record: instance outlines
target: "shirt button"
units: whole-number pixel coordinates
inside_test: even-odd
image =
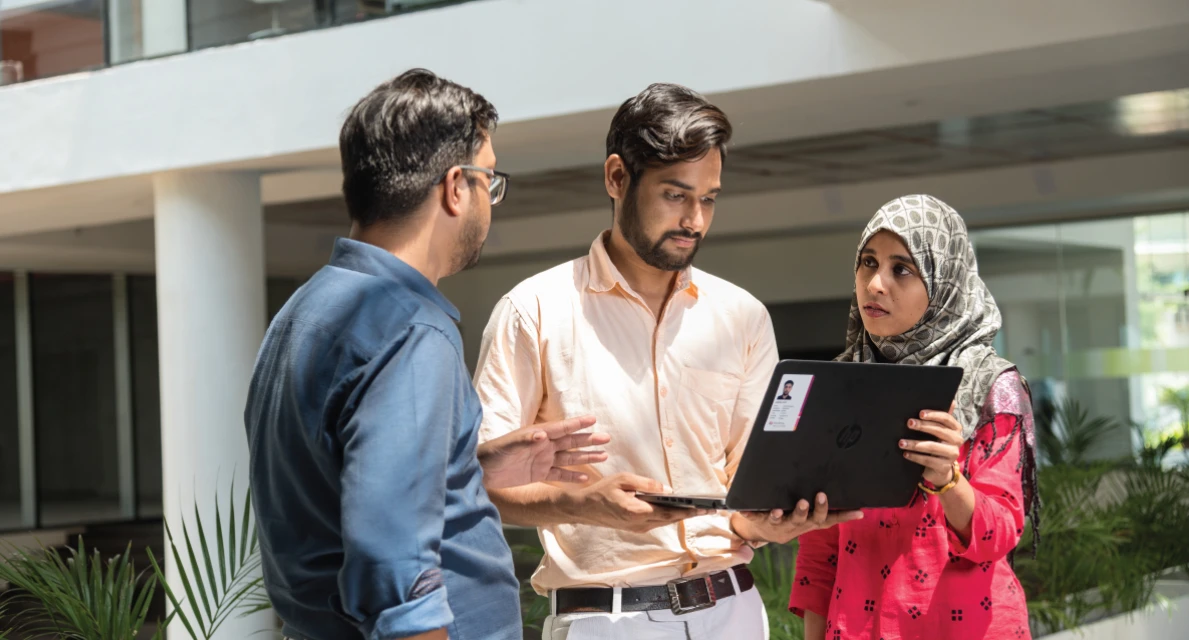
[[[662,386],[659,391],[661,397],[663,398],[667,397],[668,393],[667,388]]]
[[[671,438],[666,438],[664,442],[666,447],[670,448],[674,446],[674,440],[670,437]]]

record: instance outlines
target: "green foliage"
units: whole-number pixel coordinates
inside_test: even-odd
[[[795,561],[798,548],[796,541],[786,545],[766,545],[757,550],[749,567],[755,577],[756,585],[763,600],[770,628],[770,640],[802,640],[804,632],[803,620],[788,610],[794,575]]]
[[[149,555],[154,571],[174,609],[173,613],[181,622],[193,640],[209,640],[228,619],[248,615],[271,608],[259,572],[261,561],[258,539],[252,518],[250,491],[245,494],[238,527],[235,506],[235,489],[232,483],[226,508],[228,516],[227,527],[223,523],[223,505],[216,499],[214,527],[206,527],[196,506],[194,514],[193,530],[183,518],[181,531],[183,544],[180,548],[167,521],[166,528],[168,551],[172,556],[181,581],[182,593],[175,592],[166,581],[163,568],[150,550]]]
[[[32,552],[9,547],[10,556],[0,563],[0,578],[20,591],[8,604],[25,604],[25,610],[13,617],[18,630],[32,635],[51,634],[55,638],[67,640],[132,640],[144,625],[157,583],[156,576],[136,571],[128,547],[122,555],[104,561],[96,550],[89,554],[80,536],[77,548],[68,548],[66,555],[55,549],[42,549]],[[158,628],[155,638],[163,637],[164,626]]]
[[[1170,435],[1153,437],[1142,425],[1133,423],[1132,426],[1141,444],[1141,448],[1137,456],[1137,464],[1142,467],[1161,468],[1165,458],[1171,451],[1182,444],[1180,436]]]
[[[1034,418],[1036,436],[1041,455],[1048,464],[1056,466],[1076,466],[1088,464],[1088,455],[1104,436],[1119,427],[1119,423],[1114,419],[1102,416],[1090,417],[1088,412],[1078,401],[1067,398],[1055,404],[1047,399],[1039,402]]]
[[[1053,466],[1040,470],[1040,491],[1044,501],[1042,512],[1042,546],[1036,559],[1031,558],[1031,531],[1025,533],[1017,550],[1015,570],[1027,594],[1030,617],[1048,630],[1075,628],[1098,614],[1135,611],[1151,603],[1157,576],[1168,568],[1189,565],[1189,547],[1183,533],[1189,529],[1189,474],[1185,469],[1161,470],[1154,453],[1141,453],[1138,463],[1127,465],[1104,463],[1092,466]]]
[[[1185,387],[1178,389],[1166,388],[1161,391],[1161,403],[1177,410],[1180,419],[1182,439],[1189,439],[1189,387]]]
[[[549,598],[538,595],[533,588],[529,578],[523,578],[520,585],[520,597],[522,621],[526,637],[539,637],[543,627],[544,620],[549,614]],[[518,566],[536,566],[540,562],[544,552],[539,542],[526,543],[510,545],[514,559],[514,563]]]

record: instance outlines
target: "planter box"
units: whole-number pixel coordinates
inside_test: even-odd
[[[1108,617],[1075,629],[1044,636],[1045,640],[1182,640],[1189,636],[1189,582],[1178,580],[1160,580],[1156,586],[1155,593],[1169,600],[1167,607],[1153,606],[1146,610]]]

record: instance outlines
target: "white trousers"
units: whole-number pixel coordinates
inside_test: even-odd
[[[575,613],[550,616],[544,622],[542,640],[688,640],[768,640],[769,634],[765,608],[756,587],[745,592],[719,601],[711,608],[679,615],[667,610],[621,613]]]

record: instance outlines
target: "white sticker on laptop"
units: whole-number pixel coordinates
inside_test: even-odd
[[[795,431],[802,413],[807,396],[811,387],[814,376],[807,374],[791,374],[783,376],[764,427],[764,431]]]

